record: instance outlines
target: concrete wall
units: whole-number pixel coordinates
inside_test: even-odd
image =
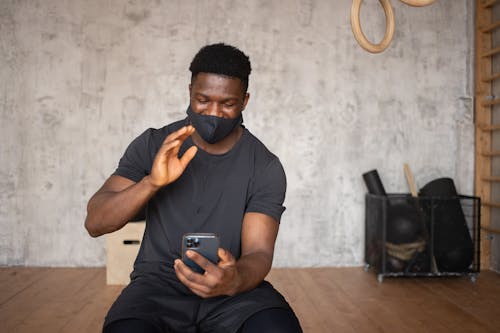
[[[87,200],[114,170],[127,144],[147,127],[158,127],[183,117],[188,102],[189,64],[194,53],[206,43],[223,41],[237,45],[250,55],[253,65],[250,87],[251,99],[244,116],[247,127],[281,158],[288,176],[287,209],[282,221],[275,260],[275,266],[318,266],[361,265],[363,260],[365,186],[361,177],[362,172],[377,168],[388,192],[408,192],[403,173],[403,162],[410,162],[419,186],[437,177],[453,176],[461,193],[471,194],[473,185],[472,62],[473,4],[465,0],[440,0],[428,7],[416,8],[392,0],[396,18],[396,34],[389,49],[380,55],[369,54],[359,47],[352,36],[349,19],[351,1],[305,0],[268,1],[256,0],[234,1],[185,0],[157,1],[80,0],[76,1],[4,1],[0,5],[0,265],[96,266],[105,264],[104,238],[91,239],[83,228]],[[362,12],[363,28],[370,39],[382,39],[385,21],[377,0],[366,0]]]

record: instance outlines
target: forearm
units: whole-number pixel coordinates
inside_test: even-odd
[[[140,211],[149,200],[157,191],[158,187],[152,185],[149,180],[149,176],[146,176],[139,182],[132,185],[121,191],[100,191],[93,196],[89,202],[87,209],[87,216],[85,222],[85,226],[91,236],[95,237],[115,231],[121,228]]]
[[[248,291],[258,286],[264,279],[270,271],[272,264],[272,254],[264,252],[256,252],[242,256],[236,263],[237,271],[236,285],[234,294]]]

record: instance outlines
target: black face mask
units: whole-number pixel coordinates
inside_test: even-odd
[[[239,117],[232,119],[228,119],[220,117],[207,115],[203,115],[195,113],[191,108],[190,105],[187,110],[187,114],[191,123],[203,140],[211,144],[215,143],[222,140],[230,134],[236,126],[240,125],[243,121],[241,113]]]

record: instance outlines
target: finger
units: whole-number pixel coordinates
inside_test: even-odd
[[[181,142],[178,140],[174,140],[168,142],[164,141],[164,142],[160,148],[155,158],[155,162],[157,160],[164,161],[164,156],[169,154],[170,153],[175,149],[179,149],[176,147],[180,147]]]
[[[211,296],[212,294],[213,293],[205,288],[199,288],[196,286],[190,285],[186,285],[193,293],[203,298],[206,298]]]
[[[187,251],[186,254],[188,257],[190,259],[200,266],[202,269],[209,273],[213,273],[214,269],[216,266],[209,260],[197,252],[195,251]]]
[[[193,287],[185,286],[187,287],[196,295],[197,295],[203,298],[207,298],[211,296],[210,293],[202,291],[202,290],[195,288],[197,287]]]
[[[187,125],[189,126],[185,126],[177,131],[170,134],[169,136],[171,140],[176,139],[183,141],[188,137],[193,134],[195,130],[193,126],[191,125]]]
[[[172,141],[176,139],[183,134],[188,130],[188,126],[184,126],[179,129],[178,130],[171,133],[165,138],[163,143],[170,141]]]
[[[235,258],[233,256],[229,251],[222,248],[219,248],[218,251],[218,255],[220,259],[220,263],[222,264],[233,263],[235,262]]]
[[[173,133],[165,138],[158,152],[159,154],[163,154],[173,147],[171,147],[171,145],[172,142],[176,142],[178,143],[178,147],[180,147],[180,143],[184,142],[183,141],[178,139],[176,135],[175,137],[172,135],[182,130],[185,131],[188,129],[184,128],[183,128],[178,131]]]
[[[194,129],[195,128],[191,127],[187,129],[186,132],[185,132],[174,139],[181,140],[179,141],[183,142],[190,136],[194,133]]]
[[[217,284],[215,276],[211,274],[206,271],[202,274],[195,272],[181,260],[177,259],[174,265],[176,272],[181,279],[192,287],[197,288],[201,291],[205,292],[209,292]]]
[[[180,159],[181,164],[185,169],[187,166],[194,157],[196,154],[198,149],[196,146],[192,146],[186,151]]]
[[[179,280],[187,287],[200,296],[204,295],[208,295],[210,292],[210,288],[207,286],[196,281],[199,277],[203,278],[203,276],[199,274],[194,272],[180,260],[176,260],[174,264],[175,273]]]
[[[188,125],[182,127],[176,131],[172,132],[168,137],[170,137],[171,140],[176,139],[184,135],[188,136],[189,134],[190,136],[193,131],[194,127],[192,125]]]
[[[179,140],[176,140],[172,141],[163,143],[161,150],[162,150],[162,153],[165,153],[173,149],[173,148],[180,147],[181,141]]]
[[[181,137],[185,138],[184,139],[190,136],[195,132],[195,128],[191,125],[186,126],[187,129],[185,133],[180,136]]]
[[[182,143],[181,144],[190,136],[194,133],[195,129],[191,126],[186,126],[187,130],[182,134],[175,139],[178,140]],[[172,152],[173,153],[178,156],[181,145],[177,146],[177,148],[176,146]]]
[[[186,138],[194,132],[194,127],[190,125],[182,127],[179,129],[169,134],[164,140],[162,144],[166,143],[167,142],[173,141],[177,139],[181,139],[182,137]]]
[[[177,259],[174,263],[174,267],[176,271],[176,273],[179,273],[185,279],[200,284],[203,279],[203,275],[200,274],[194,271],[181,260]]]

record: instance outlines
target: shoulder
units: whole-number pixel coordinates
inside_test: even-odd
[[[254,151],[253,160],[254,158],[254,169],[248,192],[246,212],[258,212],[270,216],[279,222],[282,214],[285,209],[283,203],[285,198],[287,183],[285,172],[279,158],[273,153],[258,139],[249,132],[247,132],[248,138],[247,140],[252,147],[250,149]]]
[[[254,162],[257,167],[260,168],[266,169],[270,167],[277,167],[283,169],[280,161],[278,157],[266,147],[266,145],[261,141],[247,129],[245,127],[245,131],[244,135],[247,136],[246,140],[251,148],[250,148],[254,153]]]

